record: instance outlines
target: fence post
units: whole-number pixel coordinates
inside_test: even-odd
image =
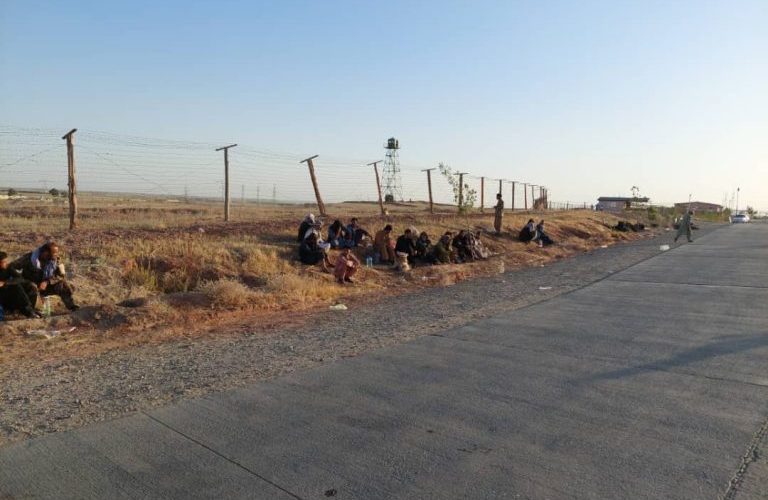
[[[515,209],[515,200],[516,182],[512,180],[511,187],[511,210],[514,211]]]
[[[380,208],[381,216],[385,215],[385,210],[382,196],[380,180],[377,164],[381,162],[380,160],[368,164],[368,166],[373,166],[375,172],[377,189],[378,197],[378,201]]]
[[[428,188],[429,196],[429,209],[431,214],[434,214],[433,201],[432,187],[431,178],[431,171],[435,170],[435,168],[430,168],[428,169],[422,169],[422,171],[427,173]]]
[[[224,193],[224,219],[227,223],[230,219],[230,200],[229,177],[229,173],[228,150],[233,147],[237,147],[237,144],[232,144],[227,146],[221,147],[216,149],[216,151],[224,151],[225,180]]]
[[[69,217],[70,221],[69,228],[71,230],[75,229],[77,225],[76,216],[77,218],[77,205],[76,186],[75,167],[74,144],[74,134],[77,130],[76,128],[71,130],[61,138],[66,140],[68,169],[68,190],[69,212]]]
[[[527,183],[523,183],[524,191],[524,206],[525,210],[528,210],[528,185]]]
[[[484,181],[485,177],[481,175],[481,179],[480,208],[480,212],[484,214]]]
[[[314,167],[313,160],[320,155],[315,155],[313,156],[301,161],[300,163],[307,163],[310,175],[311,180],[315,194],[319,212],[321,216],[327,216],[325,206],[322,200],[316,177]]]

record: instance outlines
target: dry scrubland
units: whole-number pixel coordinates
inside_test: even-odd
[[[40,208],[39,202],[6,202],[0,207],[3,223],[0,248],[15,256],[51,237],[60,243],[76,290],[76,298],[83,308],[75,314],[66,314],[56,298],[57,315],[47,320],[21,319],[0,324],[0,363],[93,354],[116,348],[206,334],[222,334],[222,325],[246,323],[257,329],[278,327],[309,318],[314,308],[325,308],[339,301],[353,305],[370,300],[382,300],[389,294],[413,292],[427,286],[445,286],[470,277],[493,274],[524,266],[536,266],[580,252],[643,236],[638,233],[620,233],[609,228],[618,220],[612,216],[586,211],[505,214],[505,234],[499,237],[487,233],[482,240],[496,256],[486,261],[459,265],[418,267],[406,275],[381,266],[362,270],[354,286],[340,286],[319,268],[302,266],[296,259],[295,231],[303,215],[313,206],[233,206],[233,222],[223,224],[219,203],[168,203],[160,200],[96,197],[81,201],[81,229],[67,232],[66,206],[50,204]],[[373,232],[389,221],[398,235],[407,226],[427,231],[433,239],[447,230],[469,229],[491,230],[493,210],[461,216],[449,213],[450,207],[442,207],[443,214],[430,215],[423,204],[407,204],[390,207],[390,216],[378,216],[378,205],[367,203],[347,203],[328,206],[329,219],[359,216],[362,226]],[[559,244],[545,248],[521,244],[513,237],[529,217],[546,219],[548,231]],[[51,340],[33,340],[25,332],[39,328],[65,330],[75,326],[76,330]]]

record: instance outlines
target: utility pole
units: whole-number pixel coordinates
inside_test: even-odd
[[[315,155],[313,156],[301,161],[300,163],[307,163],[316,198],[317,203],[319,212],[321,216],[326,216],[325,206],[322,200],[317,181],[314,168],[313,160],[320,155]]]
[[[530,185],[531,191],[531,208],[534,209],[536,208],[535,187],[537,186],[533,185]]]
[[[463,186],[464,188],[463,177],[468,173],[462,172],[454,174],[459,176],[459,186],[458,207],[458,211],[461,212],[462,211],[463,203]]]
[[[480,199],[481,197],[480,204],[480,212],[484,214],[484,181],[485,177],[481,175],[481,188]]]
[[[77,224],[76,220],[77,214],[77,203],[76,188],[75,167],[74,144],[74,135],[77,130],[76,128],[71,130],[61,138],[66,140],[67,150],[68,174],[68,188],[69,214],[70,222],[69,229],[72,230],[76,228]]]
[[[504,180],[503,179],[499,179],[499,187],[498,192],[499,194],[503,193],[503,184]]]
[[[516,182],[512,180],[511,186],[512,184],[511,191],[511,210],[514,211],[515,209],[515,200]]]
[[[221,147],[216,149],[216,151],[224,151],[225,180],[224,187],[224,218],[225,222],[228,222],[230,218],[230,200],[229,177],[229,168],[228,153],[229,149],[237,146],[237,144],[232,144],[227,146]]]
[[[381,160],[375,161],[366,165],[369,166],[373,166],[375,174],[376,180],[377,189],[378,197],[378,201],[380,208],[381,216],[385,215],[385,211],[383,201],[381,189],[381,184],[377,164],[381,162]]]
[[[737,187],[736,202],[736,214],[739,214],[739,201],[740,187]],[[690,200],[689,202],[689,210],[690,208]]]
[[[433,198],[431,178],[431,171],[435,170],[435,168],[430,168],[428,169],[422,169],[422,171],[427,173],[428,186],[429,196],[429,204],[430,214],[434,214],[433,202]]]

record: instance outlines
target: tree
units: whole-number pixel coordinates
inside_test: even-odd
[[[9,188],[7,193],[9,197],[16,196],[18,193],[15,189],[11,188]]]
[[[450,185],[453,191],[454,201],[459,206],[459,196],[460,190],[459,177],[452,168],[440,162],[438,169]],[[461,204],[459,207],[459,211],[463,213],[469,211],[474,205],[477,200],[477,191],[473,189],[465,181],[463,188]]]
[[[632,196],[634,199],[638,199],[640,196],[640,190],[638,186],[632,186],[631,189]]]
[[[53,188],[49,190],[49,194],[54,197],[57,197],[61,195],[61,193],[58,189],[54,188]]]
[[[749,206],[747,206],[746,209],[747,212],[750,217],[754,217],[754,216],[756,212],[753,207]]]

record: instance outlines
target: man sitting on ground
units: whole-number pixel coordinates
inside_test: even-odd
[[[39,294],[43,297],[56,295],[60,297],[68,310],[74,311],[80,308],[73,300],[73,288],[65,279],[64,265],[60,262],[58,245],[54,242],[47,242],[42,246],[18,259],[11,264],[11,268],[20,270],[23,278],[36,286]]]
[[[350,222],[346,228],[346,239],[345,246],[352,248],[355,247],[360,246],[362,242],[365,237],[371,238],[371,235],[364,229],[359,226],[357,218],[352,218]]]
[[[451,238],[450,233],[447,233],[442,236],[438,242],[432,249],[431,258],[430,260],[435,264],[447,264],[451,263],[451,252],[450,248],[451,244]]]
[[[392,229],[393,229],[391,225],[387,224],[384,228],[376,233],[374,240],[374,245],[375,251],[379,256],[380,261],[384,263],[395,264],[395,243],[391,237]]]
[[[472,234],[462,229],[453,240],[452,245],[456,253],[457,258],[457,262],[466,262],[474,260],[472,253],[472,248],[469,235]]]
[[[313,214],[309,212],[300,225],[298,231],[297,242],[301,243],[306,238],[307,232],[311,227],[315,225],[315,218]]]
[[[337,219],[329,226],[328,233],[328,241],[333,249],[339,248],[345,246],[346,234],[346,229],[341,222]]]
[[[414,258],[416,254],[416,249],[412,231],[410,228],[407,228],[401,236],[397,240],[395,247],[395,251],[398,256],[405,255],[408,264],[413,265],[414,263]],[[406,268],[401,270],[407,270]]]
[[[320,263],[323,271],[328,271],[331,264],[327,254],[329,246],[326,242],[323,246],[318,240],[316,233],[310,233],[307,238],[304,239],[299,248],[299,257],[302,263],[308,265],[314,265]]]
[[[545,233],[544,226],[544,220],[541,220],[539,224],[536,225],[536,234],[535,238],[534,238],[538,245],[540,247],[552,245],[554,243],[552,239]]]
[[[360,266],[360,261],[352,252],[349,248],[343,248],[337,259],[334,273],[338,283],[340,284],[349,283],[353,283],[352,276],[356,273]]]
[[[430,253],[432,245],[430,238],[426,232],[421,232],[418,238],[415,243],[416,252],[415,256],[417,260],[426,260],[429,253]]]
[[[34,308],[37,298],[37,294],[36,287],[29,282],[22,279],[17,272],[11,269],[7,253],[0,251],[0,305],[5,312],[10,312],[17,311],[29,318],[36,318],[41,316]]]
[[[519,234],[519,240],[522,242],[527,243],[533,240],[536,236],[536,230],[535,223],[533,219],[529,219],[528,223],[522,228]]]

